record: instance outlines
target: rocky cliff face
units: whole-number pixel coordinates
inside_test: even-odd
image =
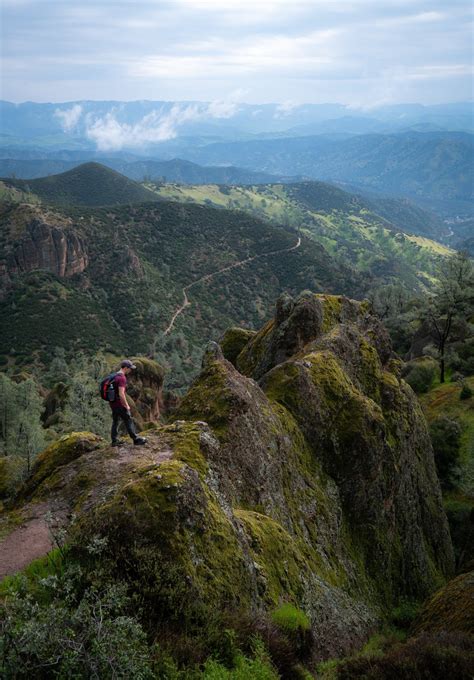
[[[23,495],[24,508],[48,499],[63,518],[73,511],[79,518],[70,531],[77,547],[98,535],[107,537],[107,559],[123,577],[125,567],[151,608],[164,606],[162,599],[152,600],[157,570],[172,564],[174,583],[183,582],[194,599],[217,609],[268,610],[287,600],[305,610],[311,619],[318,658],[343,654],[366,639],[380,617],[402,597],[424,598],[452,573],[453,555],[425,421],[411,389],[400,378],[386,333],[365,305],[341,297],[304,294],[297,299],[280,299],[275,318],[256,334],[237,333],[222,340],[234,363],[227,360],[216,343],[208,347],[201,373],[183,400],[174,423],[148,430],[149,446],[145,450],[111,449],[84,434],[55,445],[43,454]]]
[[[23,235],[13,248],[7,259],[6,269],[9,274],[23,273],[38,269],[49,271],[61,277],[67,278],[84,271],[88,264],[88,257],[84,241],[76,233],[48,224],[37,219],[33,219],[29,222]]]

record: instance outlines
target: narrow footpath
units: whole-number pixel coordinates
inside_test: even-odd
[[[182,288],[183,298],[183,302],[175,311],[168,326],[164,332],[165,337],[171,332],[178,317],[186,308],[192,304],[189,299],[187,294],[190,289],[204,281],[208,281],[219,274],[229,271],[235,268],[244,266],[249,263],[258,259],[296,250],[301,244],[301,238],[298,237],[297,243],[291,247],[268,252],[256,255],[237,262],[204,276]]]

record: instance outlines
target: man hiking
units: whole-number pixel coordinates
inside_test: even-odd
[[[111,430],[112,446],[118,446],[122,443],[117,439],[119,419],[123,421],[129,434],[133,441],[134,445],[144,445],[147,440],[137,434],[134,423],[131,416],[131,412],[126,398],[127,374],[137,367],[129,360],[122,360],[120,369],[115,375],[113,379],[115,387],[115,397],[114,401],[109,402],[112,410],[112,416],[113,420]]]

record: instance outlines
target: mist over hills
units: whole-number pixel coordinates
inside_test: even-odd
[[[83,137],[93,142],[101,139],[100,133],[110,132],[110,121],[115,121],[129,137],[142,135],[146,142],[161,141],[172,138],[172,133],[177,132],[181,135],[216,135],[235,138],[262,134],[288,132],[300,135],[304,129],[314,135],[326,132],[355,133],[402,131],[411,128],[474,131],[473,104],[469,102],[426,106],[419,104],[407,104],[376,106],[370,109],[355,108],[337,104],[298,104],[293,102],[257,105],[227,101],[204,102],[196,101],[78,101],[59,103],[44,103],[28,102],[17,104],[0,100],[0,112],[3,134],[30,139],[47,135],[63,133],[72,138]],[[155,130],[158,139],[145,139],[147,130]]]
[[[1,175],[28,179],[64,171],[81,162],[95,160],[113,168],[132,179],[141,180],[145,178],[192,183],[253,184],[306,178],[347,184],[349,189],[389,196],[407,197],[447,219],[472,217],[474,147],[473,142],[473,104],[466,103],[435,106],[407,105],[377,107],[369,110],[353,109],[338,104],[316,105],[251,105],[232,102],[103,102],[81,101],[59,104],[13,103],[1,102],[2,132],[0,139]],[[198,169],[188,163],[200,164],[208,169]]]

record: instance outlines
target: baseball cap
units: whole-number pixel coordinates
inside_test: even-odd
[[[136,365],[135,365],[129,360],[124,360],[121,362],[121,366],[122,368],[126,367],[132,369],[136,369]]]

